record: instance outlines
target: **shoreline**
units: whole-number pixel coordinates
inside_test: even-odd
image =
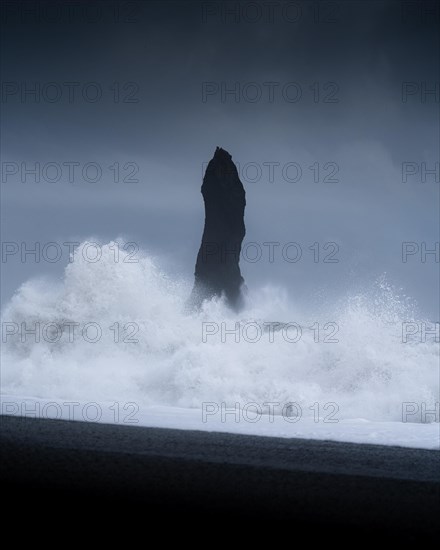
[[[54,398],[50,399],[31,396],[5,394],[0,395],[2,414],[23,418],[49,419],[103,424],[196,431],[226,433],[251,436],[305,439],[310,440],[393,446],[416,449],[423,449],[440,451],[440,426],[438,422],[411,422],[412,415],[405,421],[389,421],[369,420],[361,418],[353,419],[338,418],[338,411],[334,414],[334,407],[328,409],[319,404],[319,413],[315,418],[316,408],[313,414],[306,414],[308,409],[297,407],[302,416],[292,419],[280,414],[261,414],[256,417],[251,408],[250,412],[244,408],[231,408],[222,403],[204,403],[204,408],[189,408],[161,405],[140,406],[137,402],[73,401],[68,399]]]

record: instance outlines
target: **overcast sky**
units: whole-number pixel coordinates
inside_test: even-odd
[[[218,145],[228,150],[239,167],[247,198],[245,243],[248,259],[241,262],[242,272],[249,288],[269,283],[284,286],[298,302],[331,301],[351,289],[368,288],[385,272],[390,282],[418,301],[423,314],[438,321],[438,256],[423,254],[425,248],[434,249],[439,240],[439,7],[433,2],[330,2],[69,2],[6,2],[2,9],[2,95],[1,102],[2,204],[2,242],[24,243],[73,242],[94,236],[105,242],[120,236],[161,258],[168,271],[191,279],[203,228],[204,212],[200,189],[204,168]],[[55,263],[29,258],[23,264],[17,254],[2,258],[2,301],[7,300],[27,278],[44,273],[60,278],[68,256]],[[301,247],[302,258],[292,263],[283,258],[282,248],[293,241]],[[402,263],[402,245],[411,241],[410,255]],[[273,263],[265,242],[277,242]],[[39,163],[39,179],[24,172]],[[260,246],[262,257],[258,262],[251,262]],[[312,261],[319,248],[319,262]],[[339,262],[323,263],[325,257]],[[292,259],[292,246],[285,253]]]

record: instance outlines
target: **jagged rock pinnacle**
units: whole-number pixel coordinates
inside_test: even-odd
[[[245,235],[244,213],[246,202],[244,188],[239,178],[238,172],[230,154],[222,148],[217,147],[213,157],[209,163],[205,173],[201,190],[205,205],[205,222],[201,245],[198,253],[195,271],[195,282],[191,299],[193,304],[199,306],[204,299],[224,295],[230,306],[234,309],[239,309],[242,304],[243,297],[242,293],[244,281],[240,271],[239,262],[242,241]]]

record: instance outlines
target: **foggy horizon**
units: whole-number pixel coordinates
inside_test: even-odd
[[[250,258],[263,253],[258,263],[241,258],[241,269],[248,287],[255,290],[268,284],[285,288],[293,302],[307,303],[321,296],[330,302],[372,287],[381,278],[418,303],[421,315],[435,322],[438,318],[439,96],[437,35],[430,5],[392,2],[321,3],[297,2],[257,10],[253,3],[230,3],[228,10],[217,2],[120,3],[118,16],[104,3],[52,10],[44,2],[35,10],[3,5],[4,30],[2,56],[2,242],[17,243],[20,251],[3,257],[2,304],[9,300],[18,286],[30,278],[44,274],[59,279],[69,260],[64,248],[60,261],[34,261],[30,253],[22,263],[20,249],[49,243],[80,242],[88,238],[108,242],[120,237],[159,259],[168,273],[191,281],[205,215],[200,190],[204,169],[218,145],[230,152],[246,191],[246,238]],[[337,263],[314,262],[313,249],[319,247],[338,245]],[[293,242],[300,245],[303,257],[293,264],[282,257],[283,245]],[[269,260],[267,242],[279,243],[274,263]],[[39,182],[34,178],[35,163],[39,163]]]

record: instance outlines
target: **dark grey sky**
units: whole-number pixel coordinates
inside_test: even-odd
[[[203,169],[218,144],[229,151],[239,165],[247,196],[245,243],[258,242],[264,251],[260,262],[242,261],[242,271],[249,287],[269,282],[285,286],[297,301],[332,300],[351,289],[367,288],[385,272],[389,281],[417,300],[425,315],[438,320],[438,257],[415,254],[402,263],[402,242],[412,242],[432,250],[439,241],[439,9],[435,2],[113,2],[69,2],[5,2],[2,8],[2,117],[1,121],[2,185],[2,241],[22,243],[76,241],[92,236],[105,241],[121,236],[160,256],[169,270],[191,278],[203,227],[203,205],[200,190]],[[22,263],[16,254],[2,263],[3,301],[27,278],[44,272],[59,277],[67,261]],[[338,243],[337,263],[314,262],[309,246],[317,242],[321,251],[328,241]],[[287,242],[300,243],[304,256],[296,263],[285,262],[280,251]],[[84,181],[81,172],[87,162],[97,163],[103,172],[99,182]],[[119,163],[121,180],[135,170],[138,183],[114,182],[115,163]],[[22,183],[23,169],[40,162],[40,183],[31,175]],[[280,242],[272,264],[263,242]],[[47,163],[63,167],[59,182],[48,182],[54,173]],[[79,163],[71,183],[65,162]],[[34,86],[38,87],[37,97],[25,92]],[[235,87],[238,95],[221,93]],[[103,95],[93,102],[97,89]]]

